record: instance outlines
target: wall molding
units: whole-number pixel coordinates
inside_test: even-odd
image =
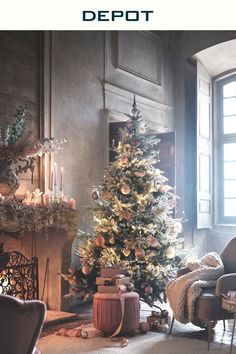
[[[135,50],[139,49],[139,55],[133,56],[132,61],[127,54],[127,50],[125,41],[129,42],[129,49],[132,53],[132,40],[128,41],[127,36],[133,36],[134,34],[133,32],[126,31],[119,31],[112,34],[114,43],[113,47],[114,53],[114,65],[117,71],[122,71],[150,82],[155,84],[161,86],[162,59],[161,42],[159,36],[149,31],[143,31],[135,32],[135,39],[137,41],[138,40],[137,36],[139,36],[139,41],[142,42],[142,46],[135,44]],[[144,69],[138,70],[138,66],[142,61],[142,54],[145,53],[146,57],[145,59],[147,64],[152,69],[149,74],[146,68],[146,73]],[[152,55],[148,58],[147,55],[152,49]],[[145,45],[147,46],[147,50],[144,49]],[[147,61],[149,59],[149,63]]]
[[[151,131],[161,133],[168,132],[173,130],[173,125],[170,116],[172,112],[172,107],[141,95],[136,94],[136,101],[138,108],[141,112],[143,119],[149,126]],[[104,87],[106,107],[105,107],[109,113],[108,114],[108,119],[110,122],[115,121],[125,121],[128,119],[125,113],[129,113],[132,107],[134,95],[134,93],[113,85],[107,82],[104,82],[103,87]]]

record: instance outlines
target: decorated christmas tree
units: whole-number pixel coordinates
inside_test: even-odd
[[[176,204],[176,196],[171,187],[167,185],[167,179],[159,169],[155,167],[157,160],[157,145],[159,141],[155,135],[144,134],[145,127],[134,99],[133,108],[125,128],[120,130],[120,140],[118,146],[113,148],[116,153],[115,161],[110,164],[102,184],[94,188],[92,195],[95,205],[92,209],[94,214],[94,233],[90,234],[80,231],[79,236],[80,240],[78,248],[78,254],[80,261],[80,267],[76,273],[72,273],[70,279],[73,284],[71,291],[77,293],[82,300],[90,298],[96,290],[95,279],[99,272],[101,266],[123,265],[128,272],[137,291],[142,299],[151,304],[158,299],[163,300],[166,283],[175,275],[176,270],[182,261],[176,252],[178,242],[177,235],[181,230],[181,224],[174,219],[172,215]]]

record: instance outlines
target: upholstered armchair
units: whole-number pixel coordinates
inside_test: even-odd
[[[44,303],[38,300],[33,300],[23,301],[8,295],[0,295],[0,319],[1,317],[0,326],[0,353],[5,354],[40,354],[39,350],[35,346],[37,340],[41,331],[46,311],[46,307]]]
[[[225,319],[229,319],[233,318],[233,314],[223,309],[222,308],[222,302],[221,293],[227,293],[228,290],[236,291],[236,237],[230,241],[221,254],[221,258],[224,265],[224,274],[217,280],[215,288],[203,289],[203,292],[196,302],[195,304],[194,319],[193,323],[201,327],[208,327],[208,351],[210,347],[211,335],[211,330],[215,324],[219,320],[224,320],[224,330],[225,328]],[[178,271],[177,278],[191,271],[187,268],[183,268]],[[170,332],[171,334],[174,322],[174,318],[173,316],[169,334]]]

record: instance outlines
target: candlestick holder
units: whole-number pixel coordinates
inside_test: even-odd
[[[54,202],[58,202],[60,199],[60,197],[58,189],[57,184],[54,184],[52,196],[52,201]]]
[[[67,197],[61,189],[59,192],[59,201],[63,202],[67,202]]]
[[[49,193],[49,204],[53,204],[53,203],[55,200],[55,194],[54,190],[50,190]]]

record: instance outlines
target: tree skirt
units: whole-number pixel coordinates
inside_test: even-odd
[[[139,354],[175,354],[179,353],[184,354],[209,354],[207,350],[207,342],[201,340],[191,339],[158,333],[150,332],[144,335],[137,333],[134,337],[130,338],[129,344],[124,348],[111,348],[105,347],[111,343],[108,338],[102,338],[100,332],[94,329],[92,325],[87,325],[82,328],[87,331],[89,335],[89,339],[84,339],[76,337],[64,337],[53,335],[41,338],[36,345],[42,354],[76,354],[80,353],[93,354],[101,354],[105,353],[116,354],[116,353],[123,354],[128,354],[132,353]],[[212,343],[210,350],[210,354],[217,353],[219,354],[228,353],[229,347],[225,345]]]

